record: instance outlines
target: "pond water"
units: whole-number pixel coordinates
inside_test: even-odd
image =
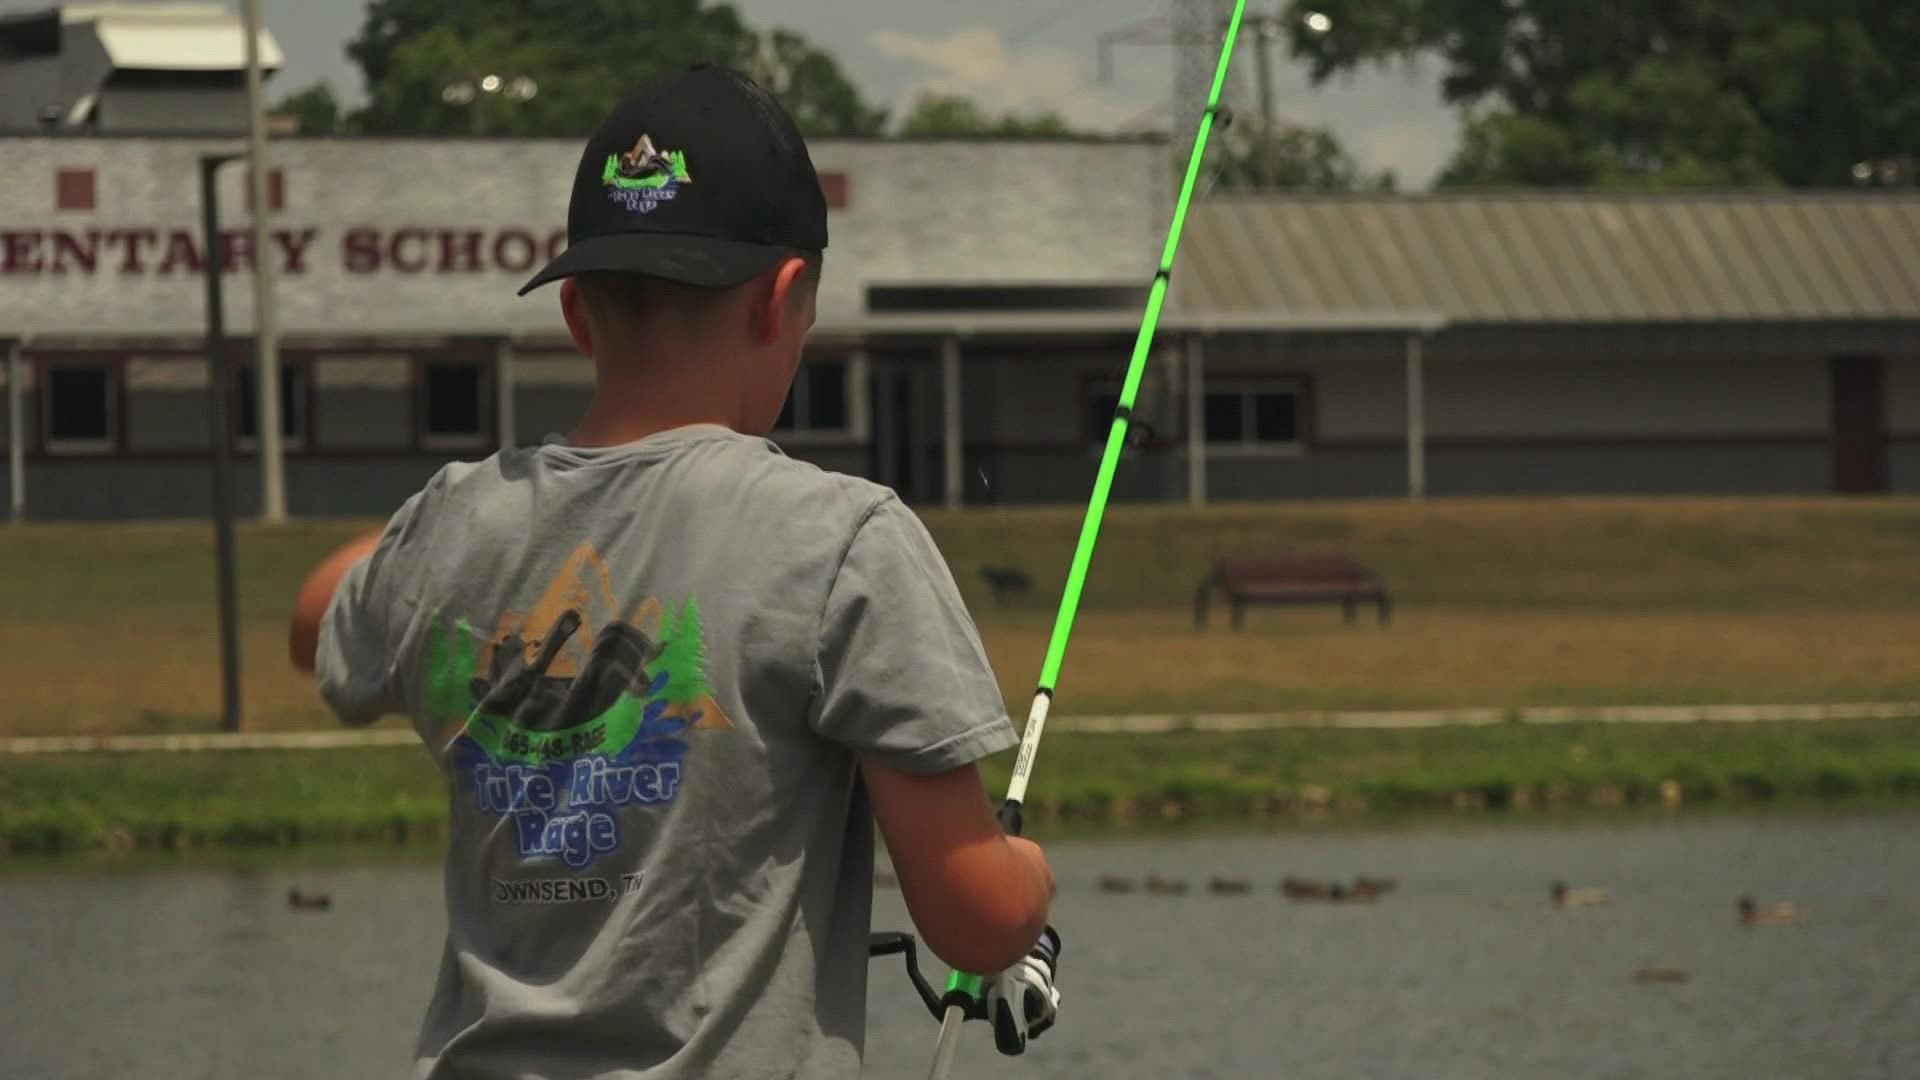
[[[954,1076],[1061,1080],[1097,1077],[1477,1078],[1492,1077],[1906,1078],[1920,1074],[1920,813],[1797,817],[1700,816],[1578,824],[1506,823],[1075,840],[1050,846],[1061,879],[1055,919],[1065,937],[1062,1022],[1019,1061],[999,1057],[984,1025],[973,1025]],[[435,970],[443,925],[437,865],[429,858],[318,862],[273,860],[106,867],[85,863],[0,868],[1,1076],[57,1080],[128,1077],[233,1080],[402,1076]],[[915,1080],[925,1075],[937,1028],[912,995],[897,958],[872,965],[867,1077]],[[1347,880],[1358,874],[1395,877],[1399,888],[1370,904],[1291,903],[1277,891],[1283,875]],[[1767,929],[1740,926],[1734,904],[1740,894],[1797,902],[1806,921]],[[1186,895],[1110,894],[1096,884],[1105,875],[1181,877],[1195,886]],[[1551,880],[1607,888],[1603,906],[1556,911],[1547,898]],[[294,886],[332,895],[328,913],[290,911],[285,895]],[[908,928],[897,892],[880,892],[876,929]],[[1634,972],[1651,966],[1684,969],[1684,983],[1637,984]],[[1205,881],[1216,875],[1249,880],[1246,895],[1211,895]]]

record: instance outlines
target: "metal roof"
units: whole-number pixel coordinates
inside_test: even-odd
[[[1195,205],[1188,220],[1169,310],[1184,314],[1436,311],[1455,323],[1580,323],[1920,319],[1920,196],[1842,191],[1829,193],[1658,194],[1542,193],[1218,197]]]
[[[65,21],[90,23],[115,68],[122,70],[161,71],[233,71],[246,69],[245,21],[218,5],[180,4],[134,5],[130,4],[78,5],[62,13]],[[263,26],[258,37],[261,68],[278,69],[284,65],[284,56],[274,36]]]
[[[0,30],[29,28],[54,21],[68,27],[91,28],[112,66],[119,70],[160,71],[237,71],[245,69],[245,21],[221,4],[201,2],[95,3],[71,3],[35,11],[0,13]],[[263,26],[258,36],[262,69],[276,70],[284,66],[285,57],[273,33]]]

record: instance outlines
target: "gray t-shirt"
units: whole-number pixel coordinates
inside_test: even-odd
[[[604,450],[550,444],[445,467],[393,517],[377,550],[348,573],[323,622],[317,665],[322,696],[346,723],[408,715],[450,782],[451,835],[444,875],[449,922],[438,985],[419,1038],[418,1078],[832,1078],[858,1076],[864,1033],[875,833],[855,754],[913,773],[942,772],[1017,743],[993,672],[947,566],[921,522],[886,488],[792,460],[767,441],[702,424]]]

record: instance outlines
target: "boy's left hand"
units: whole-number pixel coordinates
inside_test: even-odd
[[[381,539],[382,531],[376,530],[347,543],[332,553],[308,576],[295,600],[289,635],[289,655],[296,669],[305,674],[313,674],[315,664],[320,626],[342,579],[355,562],[372,554]]]

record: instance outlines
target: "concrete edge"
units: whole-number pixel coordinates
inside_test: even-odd
[[[1055,716],[1047,724],[1054,733],[1125,734],[1192,732],[1220,733],[1298,728],[1407,729],[1492,725],[1509,722],[1544,725],[1585,722],[1633,724],[1816,722],[1920,717],[1920,702],[1794,705],[1633,706],[1592,708],[1460,709],[1380,711],[1312,711],[1235,714],[1151,714],[1104,716]],[[76,753],[350,749],[420,745],[412,729],[57,737],[21,737],[0,739],[0,756]]]

